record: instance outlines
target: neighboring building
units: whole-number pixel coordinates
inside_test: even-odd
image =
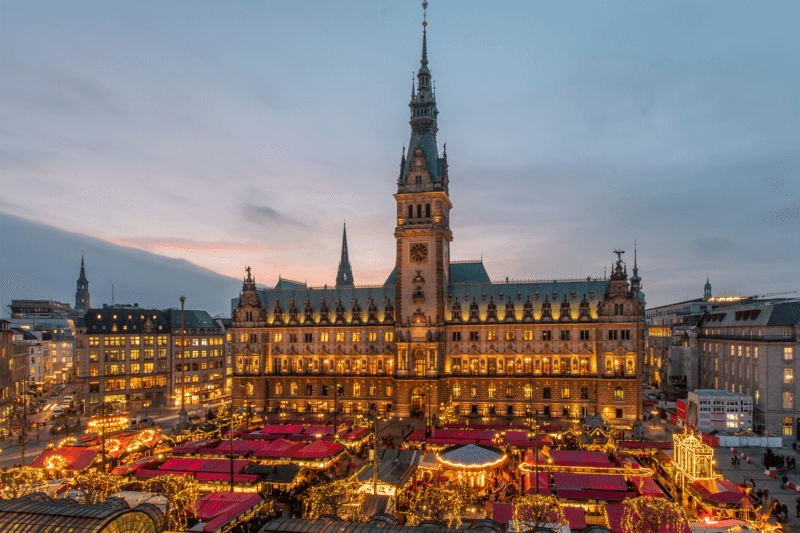
[[[37,379],[42,380],[46,372],[43,365],[48,361],[42,359],[43,348],[41,338],[41,332],[35,333],[25,329],[12,327],[14,347],[12,377],[14,381],[14,393],[16,397],[24,394],[42,392],[41,388],[37,388]],[[43,381],[39,381],[40,387],[44,385]]]
[[[203,402],[221,397],[224,393],[226,368],[224,352],[225,338],[224,329],[207,312],[186,310],[184,314],[184,337],[181,336],[181,310],[170,310],[166,312],[169,318],[173,335],[172,345],[175,349],[173,354],[174,386],[174,405],[181,405],[180,395],[184,389],[186,405]],[[186,359],[182,361],[181,343],[183,339],[185,347]]]
[[[181,333],[181,310],[145,310],[135,304],[107,306],[101,309],[90,309],[78,325],[76,357],[76,378],[85,412],[93,413],[101,403],[110,403],[119,410],[180,405],[181,382],[185,381],[191,387],[187,387],[186,404],[194,404],[223,395],[225,367],[223,329],[204,311],[185,310],[185,336],[187,360],[185,371],[182,366]]]
[[[800,436],[800,391],[798,384],[800,349],[800,301],[796,300],[768,301],[751,300],[741,305],[721,308],[704,316],[697,326],[697,341],[700,352],[700,383],[703,388],[721,389],[753,396],[755,400],[754,431]]]
[[[14,331],[10,329],[10,323],[6,320],[0,320],[0,399],[5,400],[13,396],[14,391],[13,380]]]
[[[93,414],[102,403],[110,403],[118,410],[168,406],[172,390],[171,328],[169,319],[162,310],[143,309],[136,306],[115,305],[97,309],[90,309],[78,323],[76,342],[76,380],[80,389],[79,400],[85,414]]]
[[[77,320],[80,316],[80,310],[74,309],[67,304],[50,300],[12,300],[10,306],[12,319],[36,319],[63,318]]]
[[[723,390],[699,389],[688,393],[686,411],[686,422],[697,429],[707,433],[713,430],[722,430],[730,432],[751,431],[753,427],[753,402],[752,397],[746,394],[735,393]]]
[[[233,405],[292,412],[364,412],[370,410],[404,416],[435,416],[444,402],[453,401],[464,415],[521,417],[532,408],[538,418],[571,418],[606,413],[630,424],[637,414],[639,366],[637,358],[644,340],[644,297],[636,264],[630,281],[620,253],[611,278],[491,282],[482,261],[451,262],[449,174],[446,150],[439,156],[436,136],[438,129],[436,99],[432,89],[424,31],[421,65],[411,100],[411,133],[408,154],[403,153],[396,194],[395,265],[383,286],[354,286],[345,234],[335,287],[309,287],[304,283],[281,279],[273,289],[259,289],[248,267],[240,296],[232,301],[232,347],[234,356]],[[637,328],[637,294],[643,314]]]
[[[224,352],[225,362],[225,395],[230,395],[231,393],[233,382],[232,341],[232,335],[229,331],[232,326],[232,322],[230,318],[216,318],[215,320],[223,329],[225,336]]]

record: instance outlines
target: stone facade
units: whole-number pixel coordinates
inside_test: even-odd
[[[234,407],[250,406],[272,412],[324,413],[385,412],[401,417],[414,415],[435,417],[444,402],[456,402],[462,414],[476,416],[524,416],[530,408],[541,418],[571,418],[605,413],[631,423],[640,407],[639,358],[644,341],[644,299],[637,267],[629,280],[620,251],[611,278],[491,282],[481,261],[451,262],[450,197],[446,146],[440,158],[436,140],[438,112],[428,64],[425,32],[421,65],[409,105],[411,133],[407,154],[403,152],[397,184],[394,269],[382,286],[313,287],[281,278],[273,289],[258,288],[248,267],[240,296],[232,301],[231,346],[234,360],[233,397]],[[350,270],[345,241],[339,273]]]

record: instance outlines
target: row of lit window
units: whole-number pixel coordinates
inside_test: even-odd
[[[492,383],[488,385],[487,393],[488,398],[493,399],[497,398],[497,385]],[[462,397],[461,385],[457,383],[452,386],[452,398],[457,399]],[[616,387],[614,394],[614,399],[619,401],[624,400],[624,391],[622,387]],[[570,387],[564,384],[561,388],[561,399],[570,399]],[[552,392],[550,386],[544,386],[542,390],[542,399],[552,399]],[[469,394],[469,398],[478,398],[478,394],[479,390],[478,385],[470,385]],[[582,386],[580,390],[580,399],[585,400],[589,399],[589,390],[588,386]],[[515,393],[514,386],[510,384],[506,386],[506,398],[515,398]],[[532,393],[531,384],[525,384],[523,390],[525,399],[530,399]]]
[[[370,397],[378,396],[381,387],[372,383],[365,389]],[[359,382],[352,383],[352,396],[362,396],[362,386]],[[289,385],[289,396],[297,396],[299,392],[299,384],[292,381]],[[328,396],[333,387],[326,384],[322,384],[320,390],[320,396]],[[305,383],[305,396],[313,396],[315,391],[312,383]],[[283,384],[277,381],[274,385],[275,395],[279,396],[283,394]],[[393,395],[393,385],[385,385],[384,390],[385,396],[390,397]],[[245,384],[245,391],[247,396],[252,396],[252,383],[249,382]],[[337,384],[337,395],[344,395],[344,386],[341,384]]]
[[[159,387],[164,387],[168,384],[166,376],[157,376],[148,378],[130,378],[130,388],[133,389]],[[104,382],[104,390],[105,392],[126,390],[127,380],[123,379],[106,379]],[[96,393],[100,392],[100,382],[95,381],[89,383],[89,393]]]
[[[222,368],[222,361],[212,361],[208,363],[204,362],[199,364],[195,363],[190,364],[188,363],[181,365],[180,363],[175,365],[175,369],[177,372],[186,371],[194,371],[212,369],[218,368]]]
[[[130,372],[126,372],[126,366],[118,364],[104,365],[105,375],[123,375],[128,373],[132,374],[147,373],[153,373],[155,368],[153,363],[136,364],[132,363],[130,366]],[[95,377],[99,375],[99,365],[93,363],[89,368],[89,373],[90,377]],[[159,372],[166,372],[166,363],[159,363]],[[76,373],[79,377],[80,370],[76,367]]]
[[[104,361],[125,361],[126,350],[104,350]],[[151,360],[155,358],[155,349],[143,349],[143,360]],[[140,350],[136,349],[129,350],[129,360],[134,361],[139,360]],[[89,353],[89,362],[95,362],[99,361],[99,351],[95,350],[91,350]],[[158,351],[158,359],[165,359],[167,355],[166,349],[161,347]],[[80,354],[77,354],[76,359],[80,361]]]
[[[123,336],[102,336],[104,346],[125,346],[128,344],[131,346],[139,346],[140,344],[146,346],[154,346],[157,341],[157,346],[166,346],[168,343],[168,336],[146,336],[142,337],[136,336],[131,337]],[[99,347],[100,343],[101,337],[89,336],[89,347]],[[77,344],[79,348],[83,348],[83,337],[77,337]]]
[[[222,345],[224,341],[222,337],[211,337],[213,338],[191,339],[184,339],[184,346],[209,346]],[[176,347],[181,346],[181,337],[176,337],[174,343]]]

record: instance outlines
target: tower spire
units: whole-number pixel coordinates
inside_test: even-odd
[[[632,288],[641,288],[641,278],[638,273],[637,256],[637,252],[636,241],[635,243],[634,254],[634,258],[633,277],[631,278]]]
[[[75,309],[87,312],[90,307],[90,294],[88,288],[89,283],[86,276],[84,258],[83,253],[82,253],[80,273],[77,282]]]
[[[345,287],[353,287],[354,285],[352,271],[349,259],[346,232],[346,222],[343,227],[343,235],[340,261],[337,273],[336,284],[336,288]]]

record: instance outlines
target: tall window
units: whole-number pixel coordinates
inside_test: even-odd
[[[431,208],[430,204],[426,204],[425,213],[426,218],[430,218],[431,214]]]
[[[569,399],[570,394],[569,387],[566,385],[565,384],[562,388],[561,398],[564,399]]]
[[[470,397],[473,398],[477,398],[478,396],[478,389],[477,385],[472,385],[470,389]]]
[[[793,368],[791,367],[787,367],[785,368],[784,369],[784,383],[789,384],[793,383]]]
[[[546,386],[544,387],[543,388],[543,399],[550,399],[551,397],[551,390],[550,386]]]
[[[589,398],[589,391],[587,386],[582,386],[581,389],[581,399],[584,400],[588,400]]]
[[[492,399],[496,397],[496,386],[494,383],[490,383],[488,387],[488,397]]]
[[[422,218],[422,208],[421,204],[418,204],[417,207],[417,218]]]
[[[513,385],[507,385],[506,390],[506,397],[509,398],[513,398],[514,396],[514,389]]]
[[[461,389],[460,384],[457,383],[453,385],[452,392],[452,397],[455,398],[460,398],[461,396]]]
[[[619,386],[615,388],[614,395],[614,400],[619,401],[625,400],[624,399],[624,391],[622,387]]]
[[[409,205],[408,208],[408,217],[409,219],[413,218],[413,205]]]
[[[791,347],[784,347],[784,360],[787,361],[792,361],[793,359],[793,348]]]
[[[789,391],[785,391],[783,394],[783,408],[788,409],[794,408],[793,407],[793,392]]]
[[[524,395],[525,399],[530,399],[531,397],[532,392],[530,384],[526,384],[525,386],[524,384]]]

